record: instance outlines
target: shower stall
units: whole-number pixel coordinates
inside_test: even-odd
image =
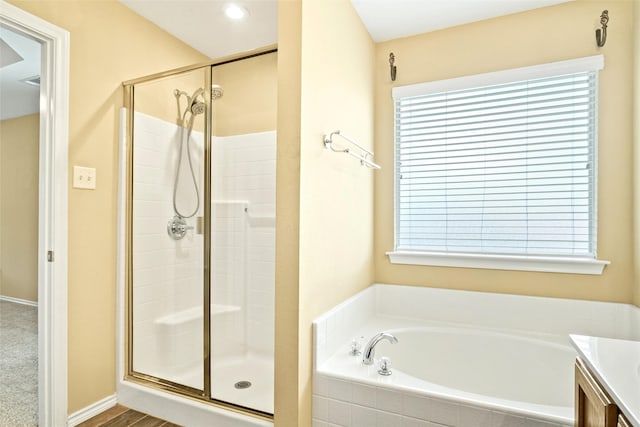
[[[126,189],[125,290],[124,379],[150,389],[167,391],[206,403],[266,420],[272,419],[274,379],[275,184],[277,71],[275,50],[267,50],[244,57],[230,58],[215,63],[176,70],[125,82],[126,130]]]

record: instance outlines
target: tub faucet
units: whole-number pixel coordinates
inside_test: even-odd
[[[374,336],[367,344],[364,349],[362,362],[366,365],[371,365],[374,361],[375,350],[375,346],[383,339],[388,341],[393,344],[398,342],[397,338],[393,335],[389,333],[385,332],[381,332]]]

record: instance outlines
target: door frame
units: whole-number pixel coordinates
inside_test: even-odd
[[[67,411],[67,258],[68,220],[68,126],[70,33],[4,1],[0,0],[0,24],[26,35],[40,42],[42,46],[40,104],[38,243],[38,361],[39,426],[66,426],[68,418]]]

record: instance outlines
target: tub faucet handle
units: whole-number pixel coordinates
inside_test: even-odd
[[[392,373],[391,368],[390,370],[391,364],[391,360],[387,357],[381,357],[379,363],[379,368],[378,372],[380,375],[387,376],[391,375]]]
[[[358,341],[357,339],[353,339],[351,343],[351,349],[349,353],[352,356],[357,356],[361,354],[360,348],[361,350],[361,345]]]

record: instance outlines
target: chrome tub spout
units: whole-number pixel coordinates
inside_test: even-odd
[[[389,333],[385,332],[381,332],[376,335],[369,341],[364,349],[362,362],[366,365],[370,365],[374,363],[375,347],[381,340],[386,340],[391,343],[394,344],[398,342],[397,338],[393,335]]]

